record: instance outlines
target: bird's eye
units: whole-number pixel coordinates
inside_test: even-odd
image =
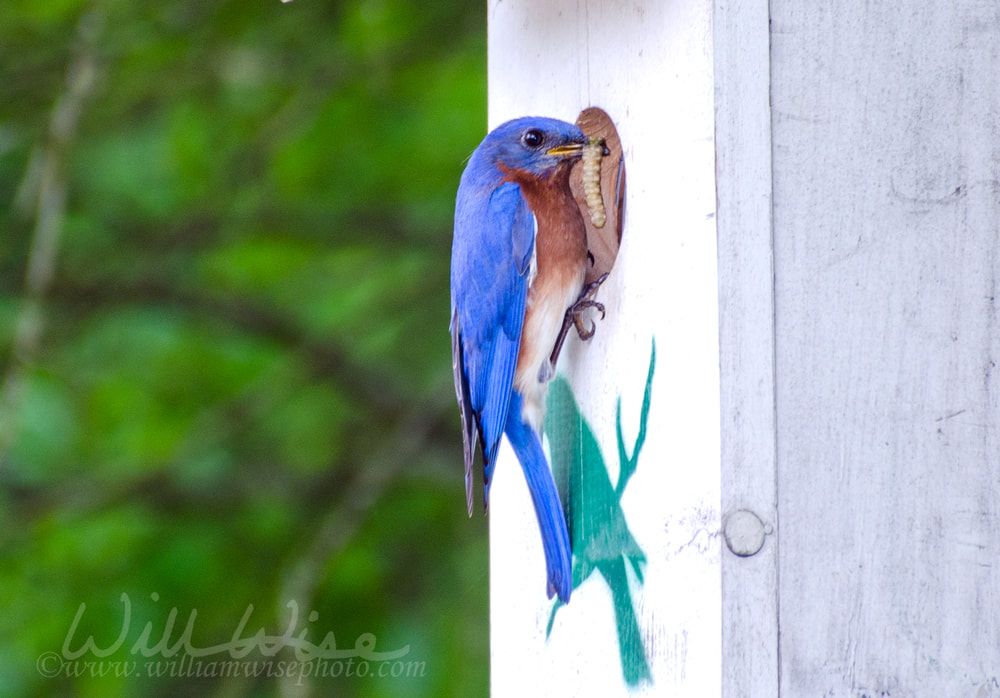
[[[522,140],[525,145],[532,148],[537,148],[544,142],[544,135],[539,129],[529,129],[522,135]]]

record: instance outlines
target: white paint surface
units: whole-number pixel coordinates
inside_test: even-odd
[[[623,501],[629,525],[649,559],[644,588],[631,580],[655,682],[631,694],[711,697],[1000,696],[1000,391],[997,280],[1000,275],[1000,13],[994,0],[965,0],[955,3],[807,3],[800,0],[624,3],[506,0],[489,4],[490,125],[531,112],[572,120],[585,105],[601,106],[615,119],[625,150],[629,186],[624,241],[617,266],[599,296],[610,311],[590,345],[569,344],[563,366],[613,464],[615,400],[621,393],[626,443],[634,439],[652,336],[658,344],[648,443]],[[544,597],[544,565],[534,518],[517,462],[506,449],[497,470],[491,505],[491,595],[492,687],[493,695],[624,695],[609,591],[597,576],[582,584],[545,641],[550,605]],[[741,559],[724,548],[719,520],[740,508],[758,515],[767,535],[760,553]]]
[[[725,551],[722,558],[722,695],[728,698],[770,697],[779,695],[777,582],[778,527],[775,436],[772,231],[771,226],[771,147],[768,0],[717,0],[715,11],[715,109],[716,113],[720,326],[722,510],[727,522],[742,508],[751,511],[764,523],[764,547],[752,557],[739,557]]]
[[[648,558],[644,587],[631,582],[654,683],[641,686],[634,694],[704,697],[719,694],[720,636],[718,342],[713,121],[711,3],[565,3],[504,0],[489,5],[489,61],[490,127],[515,116],[535,114],[573,120],[585,106],[600,106],[614,119],[624,146],[628,185],[623,243],[616,266],[598,296],[609,312],[587,346],[572,338],[560,360],[587,417],[616,473],[615,404],[620,393],[625,441],[632,446],[638,425],[652,338],[656,337],[657,359],[647,442],[622,502],[629,526]],[[548,643],[544,634],[551,604],[545,597],[544,564],[535,520],[519,465],[505,446],[491,491],[491,589],[492,695],[625,695],[610,591],[596,573],[574,592],[570,605],[560,610]]]

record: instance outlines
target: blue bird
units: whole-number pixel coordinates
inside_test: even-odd
[[[451,326],[454,377],[462,424],[467,502],[470,517],[473,510],[473,463],[477,441],[483,453],[483,501],[485,510],[502,433],[506,434],[522,466],[536,512],[546,560],[549,599],[554,593],[568,603],[572,589],[571,552],[564,511],[540,442],[546,390],[565,334],[573,323],[584,340],[594,333],[582,331],[578,315],[587,307],[604,308],[588,298],[597,284],[583,288],[588,256],[585,224],[569,187],[569,173],[587,141],[579,127],[556,119],[528,117],[506,122],[488,134],[473,153],[462,176],[457,196],[451,266]]]

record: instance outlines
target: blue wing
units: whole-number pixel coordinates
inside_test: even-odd
[[[534,218],[517,184],[506,183],[494,189],[475,187],[463,180],[457,200],[451,270],[452,310],[451,329],[455,386],[462,418],[467,498],[470,515],[472,510],[472,467],[477,436],[484,455],[484,508],[488,506],[488,492],[497,453],[506,421],[524,318],[529,266],[534,244]]]

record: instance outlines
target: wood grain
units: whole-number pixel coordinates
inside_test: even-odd
[[[773,188],[778,485],[780,530],[781,695],[794,696],[995,696],[1000,664],[1000,460],[996,282],[1000,266],[1000,81],[1000,20],[995,2],[928,4],[837,4],[826,8],[790,0],[771,1]]]

